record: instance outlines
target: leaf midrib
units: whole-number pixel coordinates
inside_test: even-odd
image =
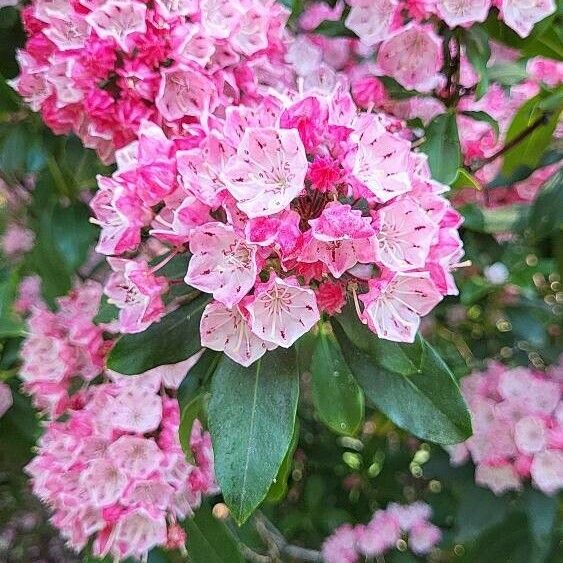
[[[259,358],[256,363],[255,379],[253,393],[253,401],[251,413],[249,432],[249,438],[246,450],[246,456],[243,475],[243,479],[239,503],[239,511],[238,509],[239,519],[242,515],[242,512],[247,490],[246,487],[250,457],[252,438],[254,430],[256,410],[258,390],[258,382],[260,373],[261,361]]]

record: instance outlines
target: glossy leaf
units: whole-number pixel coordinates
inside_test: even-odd
[[[454,376],[435,350],[427,343],[422,341],[417,372],[408,376],[391,372],[375,364],[367,354],[358,349],[349,342],[341,329],[336,325],[335,331],[341,346],[345,360],[371,403],[385,414],[398,426],[423,439],[442,444],[458,443],[467,439],[471,434],[471,423],[469,413]]]
[[[274,482],[268,492],[266,499],[267,502],[275,503],[284,499],[288,489],[288,480],[292,470],[293,464],[293,459],[299,440],[299,431],[300,427],[298,418],[296,418],[293,436],[288,451],[285,456]]]
[[[199,325],[202,313],[209,299],[208,296],[202,295],[186,305],[180,307],[141,333],[124,335],[117,342],[110,353],[107,362],[109,368],[119,373],[131,375],[139,374],[158,366],[177,363],[190,357],[201,350],[199,330]]]
[[[226,525],[214,516],[210,507],[205,504],[196,510],[193,518],[188,518],[185,525],[188,536],[186,545],[189,563],[243,563],[244,561],[235,538]]]
[[[358,348],[368,354],[375,363],[388,370],[403,375],[411,375],[417,372],[417,368],[409,356],[405,351],[409,346],[386,340],[380,339],[365,325],[360,321],[353,306],[348,304],[336,318],[337,321],[341,326],[348,339]],[[410,346],[416,349],[416,344]]]
[[[533,98],[529,100],[517,111],[512,120],[505,137],[505,145],[516,139],[522,138],[514,147],[505,152],[503,161],[502,174],[508,175],[519,166],[524,165],[531,167],[536,166],[549,145],[558,122],[559,115],[562,106],[554,110],[545,110],[541,108],[541,102],[549,96],[546,92],[541,92]],[[526,131],[530,131],[525,137],[520,138]]]
[[[273,482],[288,451],[293,436],[299,389],[298,372],[294,350],[279,348],[268,353],[249,367],[244,367],[223,356],[213,377],[211,385],[211,398],[209,406],[209,424],[214,448],[216,476],[225,500],[238,524],[243,524],[264,499]]]
[[[457,171],[461,163],[461,156],[457,124],[455,115],[449,112],[437,116],[430,123],[426,129],[425,136],[426,140],[420,147],[422,151],[428,155],[428,161],[433,177],[437,180],[448,185],[454,181],[457,175]]]
[[[311,368],[312,378],[311,383],[313,400],[316,412],[319,417],[330,429],[339,434],[348,435],[355,435],[361,426],[364,414],[364,400],[362,391],[356,382],[342,355],[339,345],[335,338],[329,323],[324,323],[320,328],[316,338],[316,343],[312,358]]]
[[[528,225],[536,239],[540,240],[553,234],[557,234],[563,227],[563,171],[559,170],[542,188],[537,195],[533,203],[529,214]]]

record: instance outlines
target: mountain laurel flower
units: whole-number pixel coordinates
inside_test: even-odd
[[[356,563],[366,558],[379,558],[396,547],[397,542],[402,539],[408,540],[408,546],[415,555],[427,555],[441,540],[441,530],[429,521],[432,512],[430,506],[425,503],[417,501],[409,505],[389,504],[386,509],[380,509],[375,512],[371,520],[365,525],[355,525],[345,524],[336,529],[331,536],[324,541],[322,548],[323,561],[330,563]]]
[[[475,481],[498,495],[510,490],[519,490],[527,480],[544,493],[552,496],[563,488],[563,442],[560,438],[563,434],[563,388],[561,376],[561,362],[544,373],[523,367],[511,369],[492,361],[485,371],[473,373],[461,380],[462,392],[470,408],[473,422],[474,435],[465,442],[449,448],[452,463],[457,465],[471,458],[476,466]]]
[[[441,194],[448,188],[431,179],[425,155],[413,150],[408,131],[400,122],[378,113],[359,113],[347,88],[340,83],[325,93],[304,91],[264,96],[257,106],[235,105],[209,122],[209,130],[195,135],[168,135],[163,128],[147,120],[141,124],[139,139],[116,152],[117,169],[111,177],[99,177],[100,191],[91,205],[102,228],[99,247],[106,249],[112,273],[103,291],[120,310],[119,323],[123,332],[140,332],[163,315],[167,278],[156,275],[143,260],[125,258],[123,254],[143,249],[139,235],[149,227],[149,239],[171,247],[174,254],[189,252],[184,283],[213,297],[202,315],[200,330],[202,346],[226,353],[233,360],[247,367],[275,346],[290,347],[320,320],[320,311],[336,315],[350,298],[355,301],[360,319],[382,338],[412,343],[421,320],[445,295],[457,292],[451,273],[464,253],[457,231],[462,220]]]

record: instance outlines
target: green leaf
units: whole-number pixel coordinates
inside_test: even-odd
[[[25,334],[23,324],[20,318],[15,315],[12,310],[12,306],[16,295],[20,279],[17,270],[13,269],[10,273],[8,277],[0,282],[0,338],[23,336]]]
[[[379,81],[383,83],[386,93],[390,97],[394,99],[406,99],[415,96],[419,96],[420,94],[413,90],[407,90],[391,77],[381,76],[382,77],[377,77]]]
[[[557,499],[546,495],[534,489],[529,488],[524,491],[522,498],[527,519],[530,535],[533,541],[531,563],[541,563],[547,560],[553,541],[553,532],[557,518]]]
[[[323,35],[329,37],[347,37],[358,38],[358,36],[351,30],[346,27],[343,22],[339,20],[333,21],[325,20],[318,25],[312,32]]]
[[[559,170],[547,181],[538,193],[533,203],[529,214],[528,225],[532,232],[536,240],[541,240],[551,235],[559,232],[563,227],[563,171]]]
[[[79,268],[85,261],[89,251],[96,239],[98,234],[98,229],[92,224],[89,221],[90,214],[86,205],[80,202],[76,202],[66,207],[57,204],[52,211],[51,221],[53,242],[67,266],[68,270],[71,272]]]
[[[209,425],[214,447],[216,475],[224,497],[232,515],[239,524],[243,524],[264,499],[278,473],[283,460],[289,448],[293,435],[299,391],[299,380],[294,350],[279,348],[268,353],[251,366],[246,368],[223,356],[211,382],[211,398],[209,406]]]
[[[363,394],[355,380],[343,357],[338,343],[335,338],[329,323],[324,323],[320,327],[317,337],[311,365],[312,377],[312,396],[316,411],[321,421],[336,433],[346,435],[355,435],[362,425],[364,413],[364,401]]]
[[[471,188],[480,191],[484,188],[482,186],[479,182],[473,175],[463,168],[459,168],[457,172],[456,178],[452,184],[451,188],[456,189]]]
[[[208,392],[202,392],[183,407],[181,414],[181,419],[178,434],[179,432],[179,439],[182,449],[188,458],[192,458],[193,457],[189,442],[194,421],[200,416],[200,414],[205,408],[211,396]]]
[[[480,208],[472,204],[468,204],[459,209],[464,217],[464,228],[474,231],[491,234],[511,232],[517,224],[521,221],[524,208],[519,205],[508,205],[496,208]]]
[[[8,85],[4,77],[0,73],[0,113],[7,113],[17,111],[19,108],[18,97],[14,90]],[[16,16],[17,18],[17,11]]]
[[[497,121],[489,114],[483,111],[462,111],[461,113],[465,116],[477,121],[485,122],[490,125],[493,129],[497,138],[498,138],[499,134],[499,125]]]
[[[386,340],[380,339],[365,325],[360,320],[353,306],[349,303],[336,318],[338,322],[341,326],[348,339],[358,348],[369,355],[376,363],[387,370],[407,376],[416,373],[418,368],[413,362],[406,350],[410,347],[414,348],[418,345],[402,345],[398,343]]]
[[[496,82],[504,86],[512,86],[521,82],[527,78],[528,74],[524,63],[518,62],[513,63],[507,63],[497,64],[490,67],[487,72],[489,80],[493,82]]]
[[[437,180],[448,185],[454,181],[457,175],[457,171],[461,163],[461,156],[458,132],[456,118],[453,113],[446,113],[437,116],[431,121],[426,129],[425,135],[426,139],[420,148],[424,152],[428,155],[428,161],[433,177]]]
[[[335,331],[345,359],[368,399],[398,426],[423,439],[442,444],[452,444],[464,441],[471,435],[471,425],[470,416],[454,376],[435,350],[426,342],[422,340],[418,372],[412,375],[403,375],[391,372],[375,365],[370,356],[351,345],[340,328],[335,325]]]
[[[194,517],[187,519],[185,524],[188,537],[186,545],[189,563],[243,563],[244,561],[239,549],[236,539],[225,524],[213,516],[211,508],[204,504],[195,512]]]
[[[490,491],[474,484],[464,482],[461,487],[460,494],[460,500],[455,520],[456,526],[456,532],[455,541],[461,543],[471,540],[480,535],[488,529],[496,525],[504,520],[507,514],[509,508],[507,502],[502,498],[495,495]]]
[[[121,337],[111,351],[107,362],[108,368],[122,374],[132,375],[139,374],[161,365],[175,364],[192,356],[201,349],[199,329],[199,325],[203,310],[209,301],[209,296],[202,295],[185,305],[180,307],[167,315],[158,322],[153,324],[145,331],[135,334],[128,334]]]
[[[518,138],[529,128],[537,123],[541,123],[512,148],[505,152],[502,170],[503,175],[508,175],[519,166],[525,165],[533,168],[537,165],[550,143],[559,118],[561,107],[551,111],[541,109],[541,103],[551,94],[542,90],[538,95],[524,103],[514,116],[506,134],[505,145]]]
[[[288,480],[292,470],[294,454],[298,444],[299,438],[299,419],[297,418],[295,422],[294,432],[292,438],[289,449],[284,458],[274,482],[270,488],[266,497],[266,502],[275,503],[279,502],[285,498],[288,487]]]
[[[477,99],[479,99],[485,94],[488,89],[489,83],[487,68],[487,64],[490,58],[491,53],[490,51],[488,34],[479,26],[473,26],[464,32],[463,37],[463,42],[466,48],[466,54],[479,76],[479,83],[476,91]]]

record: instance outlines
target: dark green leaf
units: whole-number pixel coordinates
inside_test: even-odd
[[[318,25],[313,31],[313,33],[317,33],[329,37],[348,37],[357,38],[357,35],[352,31],[346,27],[342,21],[333,21],[325,20]]]
[[[487,74],[490,81],[499,83],[504,86],[512,86],[521,82],[527,78],[528,74],[524,63],[515,62],[517,63],[505,63],[493,65],[487,70]]]
[[[456,118],[454,114],[449,112],[444,114],[439,115],[432,120],[426,129],[425,135],[426,139],[420,148],[424,152],[428,155],[428,161],[433,177],[437,180],[448,185],[454,181],[457,175],[457,171],[461,163],[461,157],[459,139]]]
[[[336,325],[335,330],[347,363],[370,401],[396,424],[422,439],[444,444],[458,443],[467,439],[471,434],[471,425],[470,416],[454,376],[432,347],[422,340],[419,372],[411,375],[402,375],[390,372],[376,365],[368,355],[351,345],[341,329]]]
[[[342,327],[347,337],[356,347],[365,352],[380,366],[390,371],[398,373],[402,375],[411,375],[416,373],[418,368],[413,362],[406,351],[409,346],[386,340],[380,339],[363,324],[359,319],[353,306],[348,304],[336,318],[338,322]]]
[[[388,96],[394,99],[406,99],[415,96],[419,96],[420,94],[413,90],[407,90],[391,77],[382,76],[376,78],[383,83],[386,92]]]
[[[181,420],[179,428],[179,437],[180,443],[185,454],[191,459],[192,454],[189,442],[194,421],[198,418],[208,402],[210,398],[210,394],[207,392],[202,392],[194,398],[187,404],[183,408],[181,414]]]
[[[532,205],[529,216],[528,226],[534,235],[535,239],[540,240],[557,233],[563,228],[563,171],[559,170],[544,185],[537,195]]]
[[[192,563],[243,563],[244,561],[234,537],[225,524],[213,516],[211,509],[204,503],[195,513],[194,517],[186,520],[186,528],[188,536],[187,543],[188,561]]]
[[[553,111],[542,110],[541,103],[550,95],[545,90],[523,104],[514,116],[506,134],[505,145],[516,139],[521,139],[514,147],[505,152],[502,170],[503,175],[508,175],[519,166],[524,165],[531,167],[536,166],[549,145],[558,122],[561,107]],[[522,138],[527,130],[531,131]]]
[[[483,189],[481,185],[477,179],[466,170],[463,168],[459,168],[457,172],[456,178],[451,186],[454,190],[455,189],[471,188],[479,191]]]
[[[335,338],[329,323],[325,323],[320,326],[312,359],[311,367],[312,377],[312,396],[316,411],[319,417],[330,429],[339,434],[348,435],[355,435],[360,428],[363,421],[364,411],[364,400],[362,392],[345,362],[339,345]]]
[[[211,385],[211,398],[209,406],[209,424],[214,447],[216,475],[224,497],[232,515],[239,524],[243,524],[263,500],[277,475],[288,450],[293,436],[299,389],[299,381],[294,350],[278,348],[255,362],[252,366],[245,368],[224,356],[215,372]]]
[[[487,33],[479,26],[472,26],[470,29],[466,30],[463,36],[463,42],[466,48],[466,54],[479,76],[479,83],[476,91],[477,99],[481,98],[487,90],[489,85],[487,66],[490,56],[489,38]]]
[[[117,342],[110,353],[107,363],[109,368],[119,373],[130,375],[139,374],[158,366],[178,363],[192,356],[201,349],[199,327],[202,312],[209,300],[208,296],[202,295],[185,305],[168,314],[160,321],[151,325],[148,329],[140,333],[124,335]]]
[[[92,224],[89,221],[90,214],[86,205],[80,202],[76,202],[66,207],[56,205],[53,210],[51,219],[52,223],[52,235],[54,244],[67,266],[68,271],[72,272],[80,267],[86,259],[89,251],[96,239],[98,234],[98,229]]]
[[[490,491],[471,483],[465,484],[464,482],[460,492],[460,500],[456,517],[456,541],[461,543],[471,540],[480,535],[488,529],[503,521],[507,514],[508,510],[508,506],[505,500],[495,495]]]
[[[274,482],[268,492],[266,499],[267,502],[276,503],[284,499],[288,488],[288,480],[292,470],[293,464],[293,458],[299,439],[299,419],[297,418],[295,422],[294,432],[292,438],[289,449],[284,458]]]
[[[511,205],[495,208],[480,208],[474,205],[469,204],[459,209],[464,217],[464,228],[478,232],[493,234],[507,232],[511,232],[517,224],[521,221],[523,210],[522,206],[516,205]]]
[[[18,101],[18,97],[14,90],[7,84],[5,78],[0,74],[0,113],[5,113],[17,111],[19,107]]]
[[[548,496],[532,488],[528,488],[523,492],[522,499],[527,517],[529,532],[533,541],[531,563],[542,563],[546,561],[553,542],[553,530],[555,526],[557,518],[557,498]]]
[[[16,295],[19,282],[19,275],[17,270],[12,270],[7,278],[0,282],[0,338],[21,336],[25,333],[22,321],[13,313],[12,308]]]

